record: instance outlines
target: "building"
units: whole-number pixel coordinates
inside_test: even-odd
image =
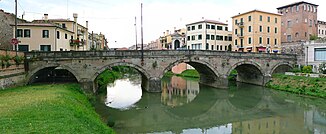
[[[326,36],[326,22],[322,21],[318,21],[318,37],[321,38],[325,38]]]
[[[10,42],[11,40],[14,36],[14,32],[12,32],[12,27],[11,25],[15,24],[15,15],[11,13],[5,12],[4,10],[0,9],[0,49],[7,50],[13,50],[12,44]],[[25,23],[28,21],[21,19],[18,18],[17,21],[17,23]]]
[[[162,48],[162,47],[159,43],[159,39],[158,39],[154,41],[152,41],[149,43],[148,44],[147,48],[150,50],[161,50]],[[138,45],[138,48],[142,46],[140,45],[142,44]]]
[[[73,36],[74,33],[57,25],[49,23],[19,23],[17,26],[17,37],[20,42],[18,46],[18,51],[68,51],[73,50],[73,46],[70,44],[70,40],[69,37]],[[12,30],[14,34],[15,29],[13,28]]]
[[[317,36],[317,11],[318,5],[302,1],[298,2],[287,5],[277,8],[278,12],[278,13],[283,15],[282,17],[281,24],[282,26],[281,31],[282,35],[281,37],[282,43],[285,42],[289,42],[306,41],[310,39],[310,36]]]
[[[186,48],[186,44],[185,39],[186,35],[185,32],[186,34],[186,29],[183,28],[183,29],[174,30],[174,32],[175,33],[171,34],[171,39],[172,37],[170,45],[169,44],[168,49],[172,49],[175,50],[182,48]]]
[[[319,65],[324,62],[326,62],[326,42],[324,41],[320,41],[316,40],[318,41],[310,41],[305,43],[304,46],[305,47],[304,51],[305,55],[305,59],[304,61],[306,62],[305,65],[311,65],[313,67],[313,71],[316,72],[318,72],[319,68]]]
[[[233,31],[232,35],[233,39],[234,47],[232,47],[234,51],[247,52],[265,52],[269,53],[272,52],[277,53],[280,51],[281,39],[281,35],[280,31],[281,27],[281,14],[271,13],[267,12],[258,10],[253,10],[248,12],[234,16],[232,18]]]
[[[88,21],[86,21],[86,26],[84,26],[80,24],[77,22],[78,16],[78,14],[74,13],[73,15],[74,19],[73,21],[68,19],[48,19],[48,14],[44,14],[44,16],[42,20],[34,20],[33,23],[50,23],[58,25],[58,26],[68,30],[74,32],[73,36],[69,37],[71,45],[72,43],[74,47],[72,50],[82,51],[89,50],[90,47],[88,43]]]
[[[87,50],[105,50],[109,49],[108,44],[108,42],[104,34],[100,33],[101,34],[95,33],[94,34],[92,30],[92,33],[87,33],[89,34],[88,36],[88,40],[89,44],[88,42],[89,49]]]
[[[186,25],[187,29],[187,33],[186,34],[187,38],[186,41],[187,49],[206,50],[211,50],[226,51],[231,50],[232,38],[232,34],[228,29],[228,24],[213,20],[204,20],[192,23]]]

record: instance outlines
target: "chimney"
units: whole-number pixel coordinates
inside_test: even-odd
[[[75,22],[77,22],[78,14],[77,13],[73,13],[74,21]]]
[[[78,26],[77,21],[78,14],[77,13],[73,13],[74,21],[74,23],[73,30],[75,34],[74,35],[74,39],[77,39],[78,37],[77,35],[78,33],[77,27],[78,29],[77,24]]]
[[[48,14],[44,14],[44,20],[48,20]]]
[[[170,34],[168,29],[167,31],[166,29],[166,35],[169,35]]]
[[[86,21],[86,27],[88,30],[88,21]]]

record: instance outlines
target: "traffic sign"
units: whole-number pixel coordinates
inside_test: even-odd
[[[13,45],[17,45],[19,42],[17,38],[12,38],[11,41],[12,46]]]

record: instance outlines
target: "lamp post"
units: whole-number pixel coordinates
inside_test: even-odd
[[[143,52],[144,54],[143,49],[143,3],[141,3],[141,65],[144,65],[144,57]]]
[[[15,38],[17,41],[17,0],[15,0]],[[17,57],[18,45],[19,44],[15,44],[15,47],[16,55]]]

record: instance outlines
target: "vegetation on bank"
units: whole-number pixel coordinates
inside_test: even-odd
[[[99,116],[95,111],[88,99],[82,92],[78,84],[57,84],[55,85],[41,85],[29,86],[7,89],[0,92],[0,133],[114,133],[113,130],[106,126],[101,120]]]
[[[189,69],[184,71],[180,74],[175,74],[171,71],[166,72],[164,75],[164,76],[169,77],[173,76],[174,75],[182,77],[195,78],[199,78],[200,76],[198,72],[194,69]]]
[[[267,85],[267,87],[278,90],[285,91],[302,95],[308,95],[318,97],[326,98],[326,78],[315,78],[300,76],[289,76],[282,74],[277,74],[273,75],[272,79]]]

